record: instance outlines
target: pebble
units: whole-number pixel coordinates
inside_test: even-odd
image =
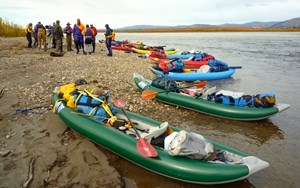
[[[5,151],[0,151],[0,155],[4,157],[8,156],[12,151],[13,150],[7,150]]]

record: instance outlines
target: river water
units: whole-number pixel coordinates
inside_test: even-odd
[[[132,42],[141,41],[149,45],[166,45],[166,49],[171,48],[177,48],[181,51],[195,49],[214,55],[214,57],[227,63],[231,66],[242,66],[242,69],[238,69],[232,77],[228,79],[208,82],[209,86],[216,86],[220,88],[235,91],[241,91],[247,94],[270,93],[275,93],[277,102],[291,104],[291,106],[288,110],[266,120],[251,122],[244,122],[222,119],[200,114],[194,115],[187,121],[181,124],[180,127],[200,133],[205,136],[258,157],[269,162],[270,166],[266,169],[253,175],[246,180],[231,184],[210,187],[300,187],[300,115],[300,106],[299,102],[300,84],[300,33],[280,32],[219,32],[213,33],[117,33],[117,40],[122,40],[126,39]],[[135,181],[139,187],[207,187],[205,186],[197,186],[179,182],[165,178],[142,169],[122,159],[118,158],[117,167],[122,171],[122,175]]]

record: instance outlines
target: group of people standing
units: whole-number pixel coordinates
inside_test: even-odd
[[[58,52],[62,52],[62,45],[63,33],[62,29],[60,25],[60,21],[58,19],[57,21],[53,23],[53,26],[49,25],[45,26],[40,22],[38,22],[32,29],[32,23],[30,23],[26,26],[25,31],[28,43],[27,48],[37,47],[46,51],[47,49],[50,45],[47,44],[47,39],[51,34],[52,36],[52,48],[56,48],[57,53]],[[32,33],[34,38],[33,47],[32,45]],[[48,30],[48,35],[47,33]]]
[[[39,21],[33,29],[32,27],[32,23],[30,23],[26,26],[25,30],[29,48],[32,48],[32,32],[35,40],[33,46],[41,48],[47,51],[48,44],[47,46],[46,37],[52,36],[52,48],[56,48],[56,53],[62,53],[63,51],[62,47],[63,41],[63,33],[67,34],[66,35],[66,42],[68,51],[73,51],[72,46],[72,36],[74,41],[76,49],[76,53],[79,54],[81,48],[85,56],[88,52],[90,54],[95,52],[96,42],[97,29],[92,25],[94,24],[86,25],[82,24],[80,19],[77,19],[77,21],[72,28],[70,23],[67,23],[65,28],[63,30],[60,25],[60,21],[58,20],[52,25],[54,26],[49,25],[45,27]],[[106,39],[106,46],[108,50],[108,56],[112,56],[112,52],[111,43],[114,38],[114,33],[107,23],[105,26],[106,30],[104,34]],[[47,31],[50,33],[47,36]]]

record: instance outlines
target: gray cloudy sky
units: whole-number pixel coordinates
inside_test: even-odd
[[[39,21],[46,25],[58,19],[63,27],[68,22],[75,24],[77,17],[81,19],[82,23],[87,24],[93,23],[97,28],[103,28],[107,22],[113,28],[136,25],[166,25],[170,26],[177,25],[204,24],[242,23],[257,21],[282,21],[297,17],[300,17],[300,0],[253,0],[249,1],[239,0],[211,0],[207,1],[199,0],[153,0],[149,1],[139,0],[110,0],[102,1],[68,0],[0,0],[0,17],[6,18],[10,21],[24,26],[30,22],[35,23]]]

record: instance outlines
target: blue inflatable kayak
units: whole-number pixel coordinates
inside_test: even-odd
[[[165,73],[161,70],[155,69],[154,67],[150,67],[150,69],[154,74],[159,75],[163,75],[167,77],[168,78],[178,81],[187,81],[206,80],[212,80],[223,79],[231,77],[234,74],[235,70],[234,68],[229,68],[228,70],[219,72],[205,72],[207,73],[193,71],[189,72],[170,72],[167,74],[163,74]]]

